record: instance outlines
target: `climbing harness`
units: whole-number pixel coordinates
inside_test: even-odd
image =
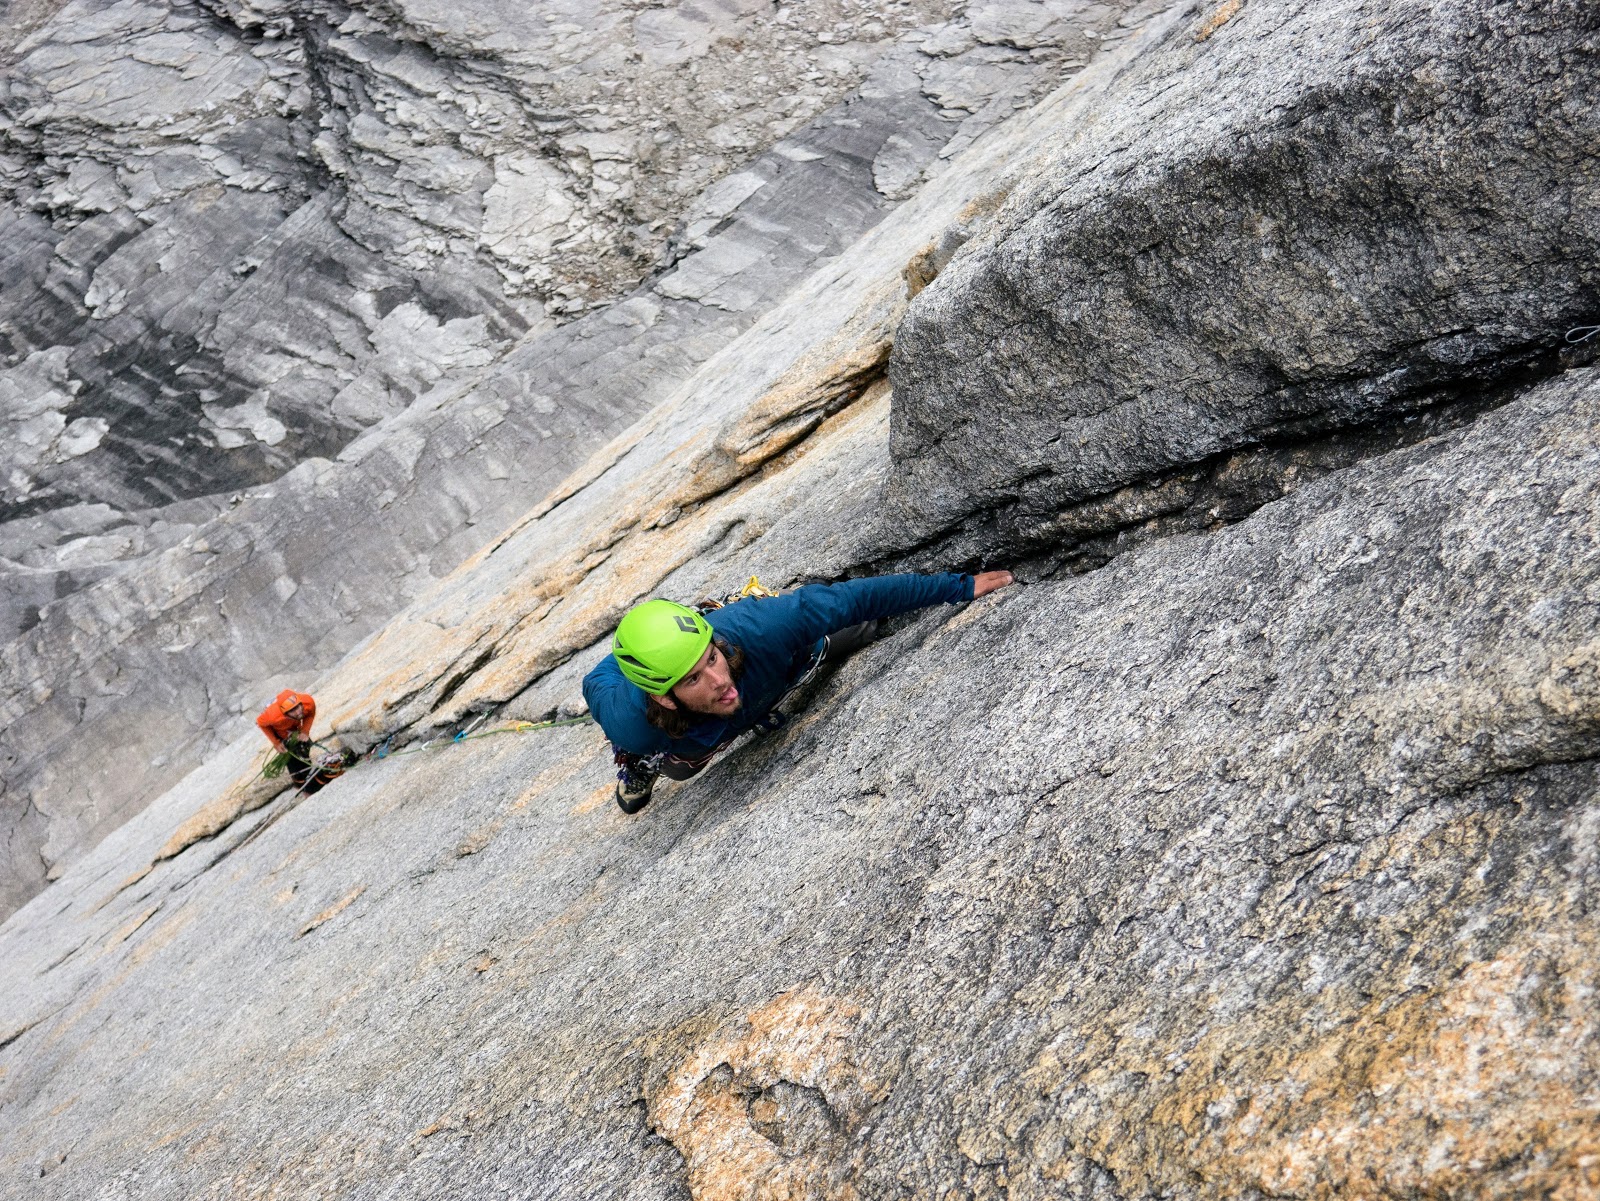
[[[320,775],[326,775],[326,782],[340,775],[348,765],[344,753],[314,740],[300,740],[294,746],[314,747],[324,753],[319,760],[300,754],[288,747],[270,755],[259,771],[261,778],[270,780],[279,778],[293,764],[303,764],[313,769],[308,779]]]

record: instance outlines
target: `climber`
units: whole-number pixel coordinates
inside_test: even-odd
[[[256,719],[256,723],[278,752],[287,755],[289,776],[296,785],[309,792],[321,786],[320,781],[312,787],[306,786],[314,766],[310,750],[311,744],[310,733],[316,710],[314,698],[308,694],[285,688]]]
[[[745,598],[705,613],[664,600],[649,600],[628,611],[615,632],[612,652],[584,677],[583,692],[592,714],[611,741],[619,768],[616,800],[625,813],[636,813],[648,803],[658,774],[683,781],[701,770],[716,753],[745,731],[772,732],[785,720],[774,706],[824,662],[833,662],[871,642],[880,619],[942,602],[956,605],[1013,583],[1010,571],[988,571],[977,574],[898,575],[866,578],[829,585],[808,585],[781,596]]]

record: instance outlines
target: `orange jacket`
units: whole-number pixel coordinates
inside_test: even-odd
[[[281,748],[285,739],[291,735],[299,735],[309,740],[311,727],[315,716],[315,701],[309,694],[299,693],[292,689],[285,689],[256,719],[257,725],[275,746]],[[286,715],[284,711],[298,700],[304,711],[298,721]]]

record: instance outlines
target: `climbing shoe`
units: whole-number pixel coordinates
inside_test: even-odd
[[[637,813],[645,807],[650,801],[656,776],[651,773],[635,771],[624,768],[618,772],[618,781],[615,792],[617,803],[623,812],[630,815]]]

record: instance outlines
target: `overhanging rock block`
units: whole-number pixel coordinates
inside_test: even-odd
[[[1600,314],[1600,283],[1592,269],[1600,243],[1600,114],[1591,101],[1600,83],[1600,10],[1589,4],[1332,3],[1253,2],[1220,6],[1217,20],[1176,29],[1164,53],[1140,61],[1120,88],[1041,154],[990,229],[965,247],[914,303],[895,340],[892,514],[929,535],[979,511],[1006,510],[1020,522],[1253,441],[1361,422],[1440,394],[1550,369],[1565,330]]]

